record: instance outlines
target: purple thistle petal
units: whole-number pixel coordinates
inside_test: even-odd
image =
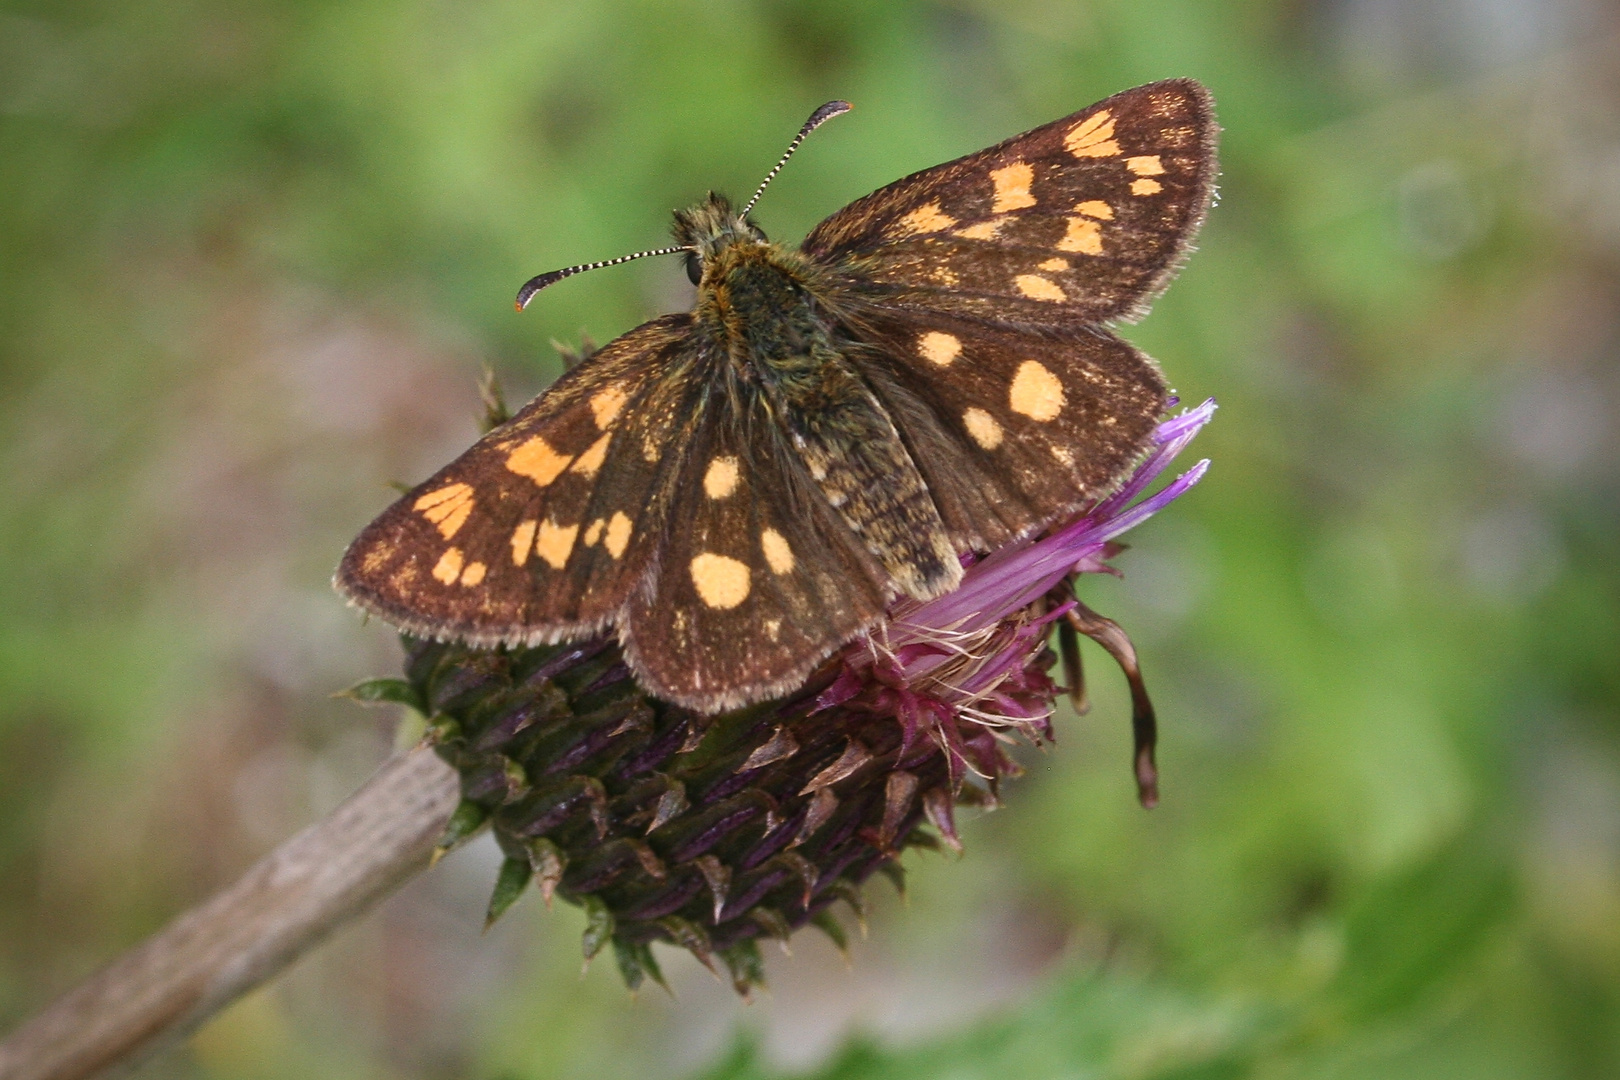
[[[1087,516],[1108,516],[1144,490],[1192,440],[1203,426],[1212,418],[1217,406],[1213,397],[1195,408],[1161,423],[1151,437],[1156,447],[1137,468],[1118,492],[1104,500]]]
[[[1095,572],[1107,541],[1146,520],[1198,482],[1207,470],[1208,460],[1202,461],[1158,493],[1125,510],[1126,504],[1145,489],[1192,440],[1213,415],[1216,405],[1212,398],[1195,409],[1161,423],[1152,437],[1157,445],[1119,491],[1065,527],[1040,540],[1010,544],[970,566],[959,589],[935,600],[897,605],[888,628],[890,649],[902,649],[918,636],[933,637],[940,629],[966,634],[992,624],[1039,599],[1071,572]]]
[[[936,753],[943,757],[950,792],[957,792],[970,771],[991,782],[1019,771],[1001,745],[1017,735],[1037,743],[1052,740],[1051,718],[1058,688],[1047,672],[1054,660],[1048,644],[1052,624],[1073,618],[1079,602],[1062,596],[1076,573],[1118,573],[1107,561],[1124,549],[1113,539],[1146,520],[1200,482],[1210,463],[1204,459],[1152,495],[1145,494],[1214,414],[1215,402],[1211,401],[1161,423],[1152,434],[1152,448],[1118,490],[1042,537],[1017,540],[987,555],[963,554],[964,580],[956,591],[929,601],[900,600],[891,609],[888,620],[848,646],[838,657],[838,672],[816,698],[811,713],[838,710],[892,718],[901,730],[895,767],[908,768]]]
[[[1116,516],[1085,532],[1076,542],[1092,543],[1112,538],[1136,526],[1176,499],[1201,480],[1210,463],[1209,459],[1202,459],[1190,469],[1160,491]]]

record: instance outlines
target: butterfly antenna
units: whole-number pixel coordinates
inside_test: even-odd
[[[828,120],[834,117],[852,110],[853,106],[846,101],[836,100],[824,104],[813,112],[790,143],[786,150],[758,187],[752,197],[738,216],[745,218],[761,196],[766,188],[809,134]]]
[[[528,280],[518,291],[516,305],[518,311],[522,311],[539,291],[566,278],[582,272],[619,264],[647,257],[696,250],[688,246],[676,246],[661,249],[644,251],[607,260],[578,265],[542,274]]]

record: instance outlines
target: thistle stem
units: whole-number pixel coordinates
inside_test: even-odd
[[[346,921],[370,908],[428,865],[431,853],[460,796],[456,772],[428,748],[394,754],[359,790],[324,819],[283,843],[223,891],[187,912],[44,1009],[0,1042],[0,1080],[80,1080],[117,1067],[126,1069],[193,1032],[221,1009],[278,973]]]

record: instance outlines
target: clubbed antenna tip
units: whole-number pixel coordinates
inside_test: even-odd
[[[585,271],[619,264],[647,257],[693,250],[685,245],[639,252],[611,259],[578,265],[537,275],[525,283],[517,293],[516,308],[520,313],[539,291],[566,278]]]
[[[816,109],[806,121],[778,161],[765,177],[739,215],[744,218],[757,202],[766,188],[809,134],[828,120],[853,109],[853,105],[846,101],[836,100],[827,103]]]

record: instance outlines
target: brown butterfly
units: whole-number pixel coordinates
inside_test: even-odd
[[[615,339],[377,518],[346,551],[335,584],[352,602],[414,635],[492,646],[561,641],[614,629],[637,679],[653,694],[706,713],[787,692],[832,651],[878,620],[896,594],[928,599],[958,585],[961,555],[1036,532],[1112,489],[1138,460],[1167,398],[1156,364],[1106,326],[1139,317],[1176,271],[1209,206],[1216,169],[1213,102],[1199,83],[1177,79],[1136,88],[990,148],[904,178],[833,213],[797,249],[771,243],[747,215],[766,184],[740,213],[718,194],[675,216],[676,247],[540,275],[522,288],[520,308],[542,287],[582,270],[652,254],[684,252],[699,294],[693,311],[657,318]],[[813,114],[765,183],[813,128],[850,107],[834,101]]]

